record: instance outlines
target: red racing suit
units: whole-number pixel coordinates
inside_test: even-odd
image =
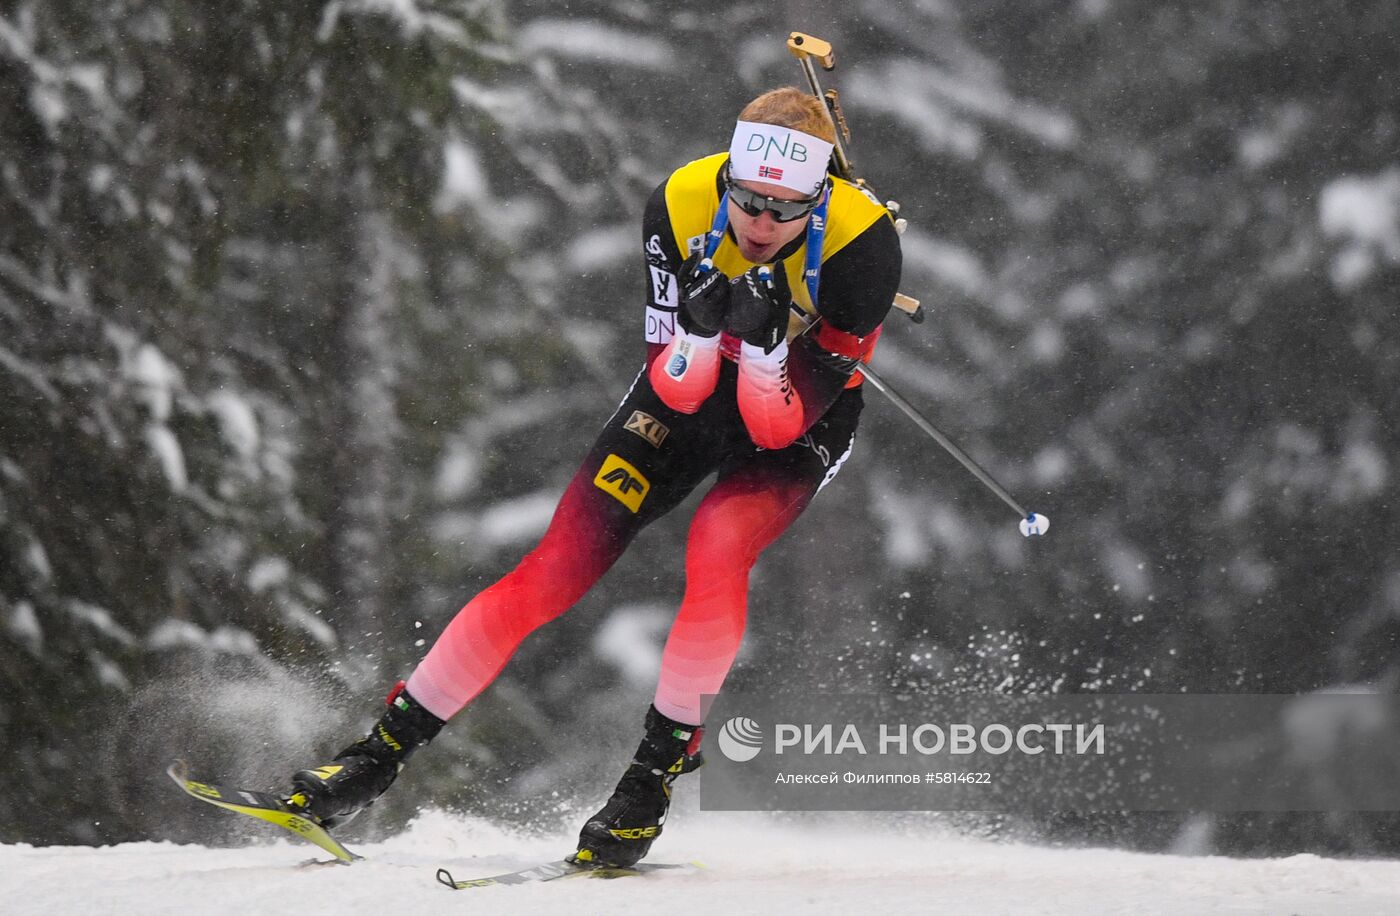
[[[619,557],[640,529],[672,509],[712,473],[717,480],[698,506],[687,537],[684,595],[664,649],[654,703],[658,711],[677,722],[702,725],[705,695],[717,694],[737,654],[745,628],[749,574],[760,553],[782,533],[836,474],[851,450],[863,399],[854,367],[867,356],[896,291],[901,261],[897,234],[882,208],[849,183],[834,180],[823,249],[819,303],[812,303],[801,278],[804,236],[779,253],[778,269],[787,269],[795,303],[808,318],[821,318],[815,329],[796,337],[805,322],[794,316],[788,341],[770,354],[732,339],[713,339],[710,352],[681,348],[687,334],[677,326],[676,271],[687,253],[702,244],[719,204],[721,155],[684,165],[656,190],[645,209],[642,238],[647,276],[646,326],[647,362],[598,437],[563,495],[543,539],[510,573],[472,599],[452,620],[407,682],[409,693],[438,718],[449,719],[490,684],[527,634],[570,608]],[[701,387],[675,386],[659,367],[675,357],[714,359]],[[715,265],[731,277],[748,269],[731,237],[716,249]]]

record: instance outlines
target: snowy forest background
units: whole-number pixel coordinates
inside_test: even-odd
[[[271,786],[350,741],[464,600],[508,569],[541,532],[559,492],[643,359],[640,206],[670,168],[723,147],[740,106],[760,90],[801,81],[782,41],[795,28],[833,41],[858,170],[905,209],[905,292],[925,301],[927,323],[892,316],[874,364],[1024,502],[1055,520],[1048,538],[1024,542],[1008,510],[871,391],[854,458],[756,571],[746,647],[730,687],[797,685],[834,691],[1299,692],[1353,684],[1394,692],[1400,672],[1400,553],[1393,549],[1400,284],[1400,10],[1394,3],[1117,0],[719,3],[691,8],[628,1],[340,0],[336,2],[0,1],[0,727],[0,843],[220,837],[229,820],[197,817],[160,772],[177,755],[207,776]],[[666,627],[681,593],[682,547],[690,503],[652,528],[577,609],[528,640],[502,679],[424,754],[358,832],[393,830],[425,802],[548,825],[604,798],[639,733]],[[1395,853],[1400,832],[1392,815],[960,818],[968,829],[1166,849],[1189,835],[1199,851]]]

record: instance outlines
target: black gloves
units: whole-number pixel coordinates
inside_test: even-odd
[[[780,265],[776,270],[766,267],[751,268],[731,282],[727,330],[747,343],[762,348],[766,354],[772,352],[786,337],[792,299],[785,272]]]
[[[712,337],[723,327],[725,316],[730,304],[730,285],[726,276],[711,265],[702,271],[699,266],[702,256],[699,251],[690,255],[682,265],[678,275],[679,301],[678,318],[682,328],[687,332],[702,337]]]
[[[712,337],[722,328],[770,354],[786,337],[792,300],[785,269],[756,266],[730,281],[723,273],[711,266],[701,269],[701,253],[690,254],[678,272],[679,302],[678,317],[681,327],[688,333],[703,337]]]

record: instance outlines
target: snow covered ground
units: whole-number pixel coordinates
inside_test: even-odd
[[[0,913],[17,914],[291,914],[400,913],[605,913],[618,911],[696,914],[756,912],[998,914],[1335,914],[1400,914],[1400,861],[1338,861],[1309,855],[1251,860],[1137,854],[1103,850],[1058,850],[876,828],[867,816],[839,816],[814,824],[781,823],[762,816],[689,811],[653,852],[655,861],[699,860],[708,867],[697,873],[609,881],[574,879],[539,885],[452,891],[433,882],[435,869],[445,865],[459,878],[484,876],[548,860],[568,849],[571,837],[524,837],[474,819],[427,812],[404,833],[386,842],[354,847],[369,859],[350,867],[296,868],[315,849],[285,840],[231,850],[148,841],[103,848],[0,846]]]

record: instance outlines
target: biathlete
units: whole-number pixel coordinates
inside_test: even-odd
[[[691,521],[686,549],[684,595],[664,648],[658,687],[644,721],[644,737],[611,797],[582,827],[575,860],[626,867],[643,857],[663,828],[674,779],[699,767],[705,696],[718,693],[740,647],[746,619],[749,573],[759,554],[789,526],[838,471],[850,453],[862,405],[860,362],[869,358],[898,286],[902,261],[898,237],[887,210],[855,185],[827,173],[835,133],[822,101],[793,87],[766,92],[743,108],[727,151],[692,162],[672,173],[649,198],[643,219],[646,362],[564,493],[543,539],[511,572],[473,598],[451,621],[410,676],[389,695],[387,710],[369,732],[323,766],[295,773],[286,803],[333,828],[370,804],[393,783],[404,763],[492,682],[526,635],[572,607],[618,558],[641,529],[676,506],[710,473],[718,474]]]

